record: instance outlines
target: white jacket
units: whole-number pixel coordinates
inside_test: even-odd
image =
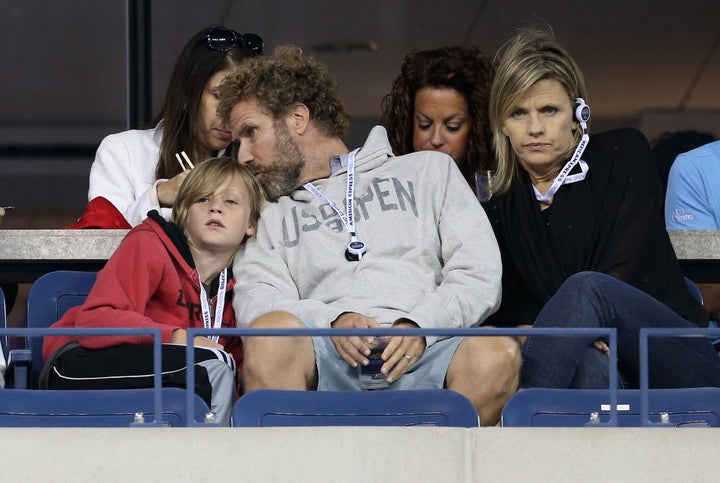
[[[160,208],[157,196],[156,185],[166,179],[156,180],[155,175],[159,157],[162,134],[162,127],[146,130],[132,130],[109,135],[103,139],[98,149],[90,172],[88,200],[101,196],[107,198],[124,216],[130,225],[135,226],[140,224],[146,217],[149,210],[157,210],[166,219],[170,219],[172,208]]]
[[[501,292],[501,259],[494,233],[482,208],[452,159],[443,153],[425,151],[394,157],[383,127],[374,128],[356,158],[355,217],[357,236],[367,245],[367,251],[360,262],[347,262],[344,254],[350,238],[336,211],[303,188],[267,205],[261,215],[256,236],[249,239],[236,258],[233,269],[236,280],[234,303],[238,326],[248,326],[255,317],[272,310],[284,310],[294,314],[312,326],[326,328],[343,312],[352,311],[375,318],[381,325],[387,326],[403,316],[426,328],[466,328],[481,322],[499,307]],[[346,190],[347,168],[342,168],[328,178],[314,181],[317,188],[342,208]],[[435,343],[436,337],[427,337],[428,345]]]

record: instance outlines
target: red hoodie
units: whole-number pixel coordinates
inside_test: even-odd
[[[203,327],[200,300],[199,278],[184,236],[177,226],[151,212],[146,220],[128,233],[102,270],[98,271],[97,280],[84,304],[70,309],[52,328],[99,328],[136,327],[161,329],[162,343],[170,343],[172,331],[177,328]],[[76,338],[67,336],[45,337],[43,344],[43,357],[46,361],[58,348],[75,339],[84,347],[95,349],[123,344],[152,343],[152,336],[89,336]],[[222,327],[235,328],[235,318],[232,306],[232,296],[235,280],[230,276],[227,285]],[[238,371],[242,369],[242,343],[239,337],[220,338],[219,342],[236,360]],[[215,307],[215,296],[208,305]]]

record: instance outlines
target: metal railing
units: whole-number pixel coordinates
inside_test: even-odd
[[[360,329],[309,328],[301,329],[269,329],[249,328],[237,329],[223,328],[219,329],[191,328],[187,330],[187,387],[194,387],[190,384],[194,379],[194,359],[193,340],[195,336],[207,336],[211,335],[237,337],[289,337],[372,336],[432,336],[443,337],[462,336],[466,337],[513,336],[589,336],[608,337],[609,357],[610,364],[609,379],[610,418],[607,423],[599,423],[594,426],[602,426],[617,427],[618,380],[617,365],[617,336],[615,328],[468,328],[446,329],[406,329],[384,328]],[[189,390],[187,396],[188,414],[194,414],[194,400]],[[203,426],[206,424],[199,423],[190,417],[190,426]]]
[[[705,338],[716,337],[720,337],[720,328],[696,328],[640,328],[640,334],[639,352],[640,356],[640,384],[641,406],[641,417],[643,426],[650,427],[672,426],[668,423],[662,422],[657,423],[650,421],[649,412],[649,369],[648,346],[650,337],[700,337]]]
[[[507,328],[407,329],[384,328],[364,329],[301,328],[283,329],[229,328],[214,329],[190,328],[187,332],[188,345],[186,351],[187,375],[186,384],[188,425],[195,427],[216,426],[206,421],[196,421],[195,414],[194,380],[195,376],[195,357],[193,340],[195,336],[252,337],[319,337],[342,336],[421,336],[452,337],[531,336],[535,337],[558,336],[580,336],[607,337],[609,350],[609,379],[608,396],[610,405],[609,420],[605,423],[593,424],[594,427],[617,427],[618,385],[617,354],[617,333],[615,328]],[[42,328],[0,328],[0,334],[9,337],[78,336],[110,336],[147,335],[153,337],[154,385],[154,407],[155,419],[141,425],[148,426],[162,426],[161,329],[151,328]],[[650,403],[648,346],[650,337],[720,337],[720,329],[696,328],[642,328],[640,332],[640,370],[641,422],[643,426],[668,426],[667,423],[650,421],[649,403]]]
[[[137,426],[162,426],[162,403],[161,338],[161,330],[157,328],[0,328],[0,335],[25,338],[51,336],[116,336],[139,335],[147,335],[153,337],[154,389],[154,411],[155,417],[154,421],[137,422]],[[31,371],[41,371],[38,367],[31,367]]]

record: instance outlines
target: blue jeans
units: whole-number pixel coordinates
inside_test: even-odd
[[[638,388],[640,379],[639,330],[645,327],[672,328],[697,327],[648,294],[610,276],[594,272],[580,272],[568,278],[543,308],[534,323],[534,327],[617,328],[617,351],[619,372],[629,388]],[[521,374],[521,387],[582,388],[609,388],[608,358],[592,346],[597,336],[529,336],[523,346],[523,368]],[[653,388],[696,387],[720,386],[720,356],[705,337],[651,337],[648,346],[649,385]]]

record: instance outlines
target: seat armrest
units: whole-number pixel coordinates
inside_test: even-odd
[[[9,358],[6,373],[6,388],[23,389],[30,389],[30,377],[32,362],[32,354],[30,349],[12,349],[9,354]]]

